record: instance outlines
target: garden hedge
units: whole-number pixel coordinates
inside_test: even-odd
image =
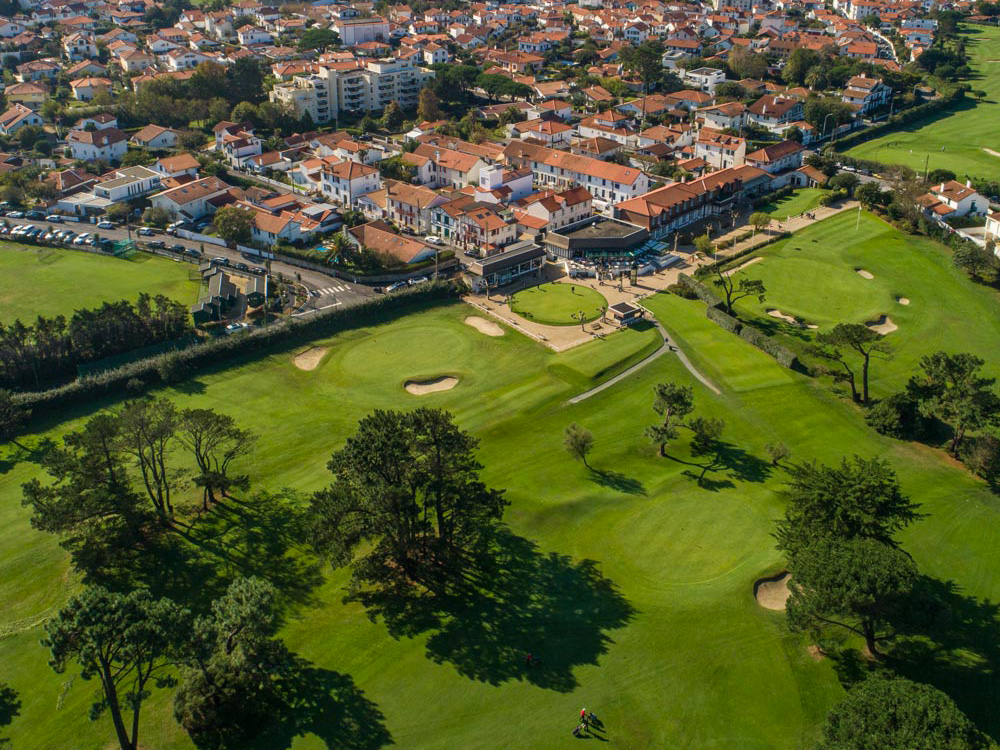
[[[459,297],[465,290],[464,284],[448,281],[430,281],[393,294],[381,295],[354,306],[330,308],[302,318],[288,319],[233,335],[221,335],[187,348],[136,361],[44,391],[20,393],[16,397],[17,402],[37,415],[75,403],[114,393],[162,384],[165,380],[161,373],[176,372],[179,367],[188,374],[237,356],[268,351],[277,346],[292,347],[354,327],[372,322],[383,315],[399,313],[423,303],[434,303]]]

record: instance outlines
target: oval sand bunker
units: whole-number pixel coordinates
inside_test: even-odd
[[[493,322],[477,316],[470,316],[465,318],[464,322],[486,335],[496,337],[503,336],[505,332],[499,325]]]
[[[910,300],[908,298],[904,297],[898,297],[896,301],[897,301],[897,303],[904,306],[908,306],[910,304]]]
[[[305,371],[311,371],[317,368],[327,351],[327,347],[321,347],[317,346],[309,349],[297,355],[294,359],[294,365],[298,368]]]
[[[458,382],[458,378],[451,376],[441,376],[441,377],[425,380],[408,380],[404,385],[405,390],[414,395],[424,395],[437,392],[450,390],[456,386]]]
[[[788,587],[788,582],[791,576],[789,572],[785,571],[774,576],[757,580],[754,585],[754,593],[757,603],[762,607],[773,610],[784,610],[788,599],[791,593]]]
[[[859,275],[866,279],[873,279],[874,275],[870,272],[864,269],[855,269],[858,274]]]

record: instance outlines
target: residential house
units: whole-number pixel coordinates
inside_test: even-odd
[[[116,203],[138,198],[159,190],[161,186],[161,175],[153,170],[142,166],[135,166],[126,168],[120,168],[102,176],[101,181],[94,185],[93,192],[97,196]]]
[[[701,129],[695,141],[694,157],[703,159],[715,169],[723,169],[742,165],[746,156],[746,142],[743,138],[726,134],[707,127]]]
[[[25,83],[20,83],[9,86],[3,92],[8,104],[20,103],[34,110],[40,109],[42,105],[49,95],[48,89],[45,85],[38,83],[27,82]]]
[[[81,101],[89,101],[93,99],[102,92],[110,95],[112,88],[112,81],[104,77],[88,77],[71,80],[69,84],[75,99]]]
[[[66,142],[71,154],[72,158],[85,161],[100,161],[110,162],[120,160],[127,151],[127,134],[114,127],[97,130],[70,130],[66,136]]]
[[[357,247],[365,247],[391,256],[405,264],[409,265],[433,258],[436,251],[434,247],[422,242],[394,233],[386,223],[380,220],[376,220],[368,223],[345,229],[343,233],[348,240]]]
[[[30,108],[20,104],[15,104],[0,116],[0,133],[10,136],[26,125],[35,125],[40,126],[44,123],[42,117]]]
[[[803,145],[793,140],[786,140],[775,144],[766,146],[746,155],[745,164],[757,168],[774,175],[793,169],[798,169],[801,165],[806,151]]]
[[[447,201],[446,197],[428,187],[411,185],[393,180],[385,180],[385,217],[401,228],[416,233],[428,233],[431,223],[430,209]]]
[[[172,148],[176,145],[180,132],[171,128],[164,127],[157,125],[151,124],[144,127],[131,136],[130,142],[138,146],[154,150],[158,150]]]
[[[789,127],[791,123],[803,119],[803,104],[800,100],[768,94],[763,96],[751,105],[746,112],[749,120],[773,132],[780,132]]]
[[[955,180],[951,180],[933,186],[930,191],[917,199],[918,203],[928,215],[942,220],[946,219],[969,216],[987,216],[990,211],[989,200],[979,193],[971,186],[971,182],[962,183]]]
[[[867,114],[888,103],[892,96],[892,89],[884,84],[879,78],[871,78],[864,76],[853,76],[848,82],[842,94],[842,100],[853,107],[857,111],[862,114]]]
[[[217,206],[212,201],[227,195],[232,187],[216,177],[206,177],[172,188],[151,196],[150,201],[153,206],[165,209],[172,218],[188,220],[196,220],[214,212]]]
[[[467,185],[478,183],[480,171],[487,163],[475,155],[430,144],[422,143],[412,152],[417,156],[424,157],[431,160],[431,182],[425,183],[432,187],[448,187],[461,188]]]
[[[200,164],[196,158],[188,152],[174,156],[166,157],[157,160],[152,167],[153,170],[166,177],[182,180],[189,178],[197,178],[200,168]]]
[[[352,208],[356,207],[357,200],[362,196],[380,189],[381,181],[378,169],[350,160],[347,160],[325,166],[320,170],[321,176],[320,189],[323,195],[345,207]]]

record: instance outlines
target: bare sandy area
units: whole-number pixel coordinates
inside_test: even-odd
[[[754,592],[757,603],[762,607],[773,610],[784,610],[788,599],[791,593],[788,587],[788,582],[791,576],[789,572],[783,572],[775,576],[758,580],[754,586]]]
[[[730,276],[756,263],[765,260],[760,255],[745,262],[734,268],[725,271],[723,275]]]
[[[885,335],[897,330],[898,326],[894,323],[890,317],[886,315],[882,315],[877,319],[872,321],[868,321],[864,324],[874,331],[883,335]]]
[[[450,390],[456,386],[458,382],[458,378],[451,376],[441,376],[436,378],[425,380],[408,380],[404,385],[405,390],[414,395],[424,395],[437,392]]]
[[[908,298],[904,297],[898,297],[896,301],[901,305],[907,306],[910,304],[910,300]]]
[[[777,309],[767,310],[767,314],[772,317],[777,318],[794,325],[800,325],[799,321],[794,317],[783,313]]]
[[[470,316],[465,318],[464,322],[486,335],[496,337],[503,336],[505,332],[501,326],[493,322],[477,316]]]
[[[855,269],[858,274],[859,275],[866,279],[873,279],[874,275],[870,272],[866,270],[862,269]]]
[[[780,319],[788,323],[803,328],[812,329],[816,329],[819,327],[814,324],[807,324],[790,315],[784,313],[777,309],[770,309],[766,311],[769,316]]]
[[[1000,157],[1000,152],[987,148],[983,148],[982,150],[983,150],[989,154],[996,157]]]
[[[316,346],[298,354],[294,359],[294,365],[298,368],[305,371],[311,371],[316,369],[329,349],[322,347]]]

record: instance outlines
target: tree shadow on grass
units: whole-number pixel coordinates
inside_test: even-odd
[[[612,470],[605,470],[589,467],[589,480],[603,487],[622,493],[643,496],[647,494],[646,490],[641,481]]]
[[[284,750],[291,747],[296,737],[316,736],[329,748],[340,750],[376,750],[394,744],[378,706],[366,696],[349,675],[316,667],[303,659],[298,657],[291,677],[283,681],[280,690],[283,704],[275,713],[271,725],[246,746],[244,750]]]
[[[914,590],[912,606],[896,624],[899,640],[889,653],[886,662],[898,673],[916,681],[928,683],[948,694],[979,728],[996,740],[1000,740],[1000,692],[997,688],[997,673],[1000,668],[1000,604],[963,594],[957,583],[922,576]]]
[[[176,383],[172,387],[175,391],[189,395],[198,395],[203,394],[207,391],[207,387],[203,381],[193,378]]]
[[[98,559],[86,567],[86,580],[118,590],[131,590],[138,585],[148,588],[155,597],[165,596],[185,604],[197,612],[206,611],[212,601],[224,594],[231,582],[238,577],[257,576],[269,580],[280,592],[282,604],[310,604],[313,591],[322,581],[320,567],[306,551],[301,540],[305,539],[302,514],[296,496],[292,492],[270,493],[260,492],[245,500],[228,498],[190,522],[178,521],[172,531],[164,531],[146,548],[135,550],[111,560]]]
[[[700,487],[713,491],[735,487],[735,481],[760,483],[766,481],[773,471],[771,464],[753,455],[733,444],[723,441],[717,441],[710,448],[703,450],[693,450],[694,455],[702,461],[687,461],[669,454],[665,456],[674,462],[691,467],[681,473],[695,480]],[[722,473],[724,477],[713,477],[708,475]]]
[[[0,457],[0,476],[12,470],[18,463],[27,462],[39,464],[42,460],[55,445],[54,441],[49,437],[44,437],[32,444],[21,444],[10,441],[8,449]]]
[[[612,581],[602,575],[593,559],[577,561],[563,554],[541,552],[534,543],[501,528],[489,545],[489,550],[463,562],[448,574],[448,586],[432,586],[434,592],[400,581],[388,587],[360,592],[347,597],[363,603],[372,619],[383,619],[392,637],[415,637],[429,632],[425,647],[429,658],[438,663],[451,663],[461,675],[493,685],[519,679],[544,688],[566,693],[579,686],[573,668],[586,664],[595,664],[613,641],[606,632],[626,626],[636,612]],[[537,657],[537,662],[528,664],[527,654]]]

